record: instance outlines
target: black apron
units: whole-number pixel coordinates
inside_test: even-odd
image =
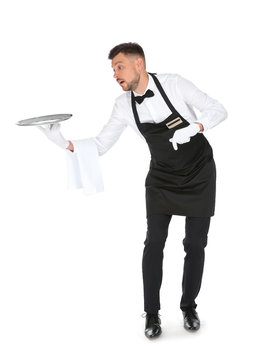
[[[146,193],[146,209],[147,215],[155,213],[190,216],[191,217],[209,217],[214,215],[215,205],[216,179],[216,169],[211,146],[203,134],[199,133],[192,137],[188,143],[182,144],[178,144],[178,150],[175,151],[172,144],[169,140],[173,135],[176,130],[189,126],[189,123],[178,113],[169,100],[158,79],[155,75],[150,73],[156,85],[172,114],[162,122],[158,123],[141,123],[137,111],[133,91],[131,95],[132,108],[136,124],[139,130],[145,138],[150,150],[151,156],[150,167],[145,181]]]

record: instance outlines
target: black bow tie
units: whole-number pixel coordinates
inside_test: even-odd
[[[150,90],[147,90],[145,94],[141,96],[135,96],[135,101],[139,103],[140,105],[146,97],[152,97],[154,96],[154,92],[153,91],[149,89]]]

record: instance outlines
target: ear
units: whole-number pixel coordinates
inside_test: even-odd
[[[144,62],[142,58],[140,57],[139,56],[136,60],[136,64],[139,71],[141,71],[144,67]]]

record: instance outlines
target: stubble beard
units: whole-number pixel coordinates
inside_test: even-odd
[[[140,75],[136,75],[136,76],[131,82],[127,83],[127,89],[126,87],[125,91],[134,91],[138,86],[140,79]]]

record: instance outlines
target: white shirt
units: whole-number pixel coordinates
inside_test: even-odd
[[[171,102],[180,115],[190,123],[197,122],[197,121],[203,125],[205,131],[214,127],[227,117],[227,111],[218,101],[210,97],[205,93],[198,89],[193,83],[177,74],[158,74],[156,75],[168,97]],[[119,138],[122,133],[129,124],[136,132],[140,136],[144,139],[135,122],[131,104],[131,91],[127,91],[116,99],[111,116],[109,120],[97,136],[92,138],[97,146],[98,154],[102,155],[110,149]],[[150,89],[154,92],[154,96],[150,98],[145,98],[141,104],[136,103],[137,111],[141,122],[153,122],[158,123],[166,119],[171,113],[160,93],[151,75],[149,75],[149,81],[146,90]],[[194,109],[197,108],[201,113],[198,119]],[[135,92],[134,95],[140,95]]]

